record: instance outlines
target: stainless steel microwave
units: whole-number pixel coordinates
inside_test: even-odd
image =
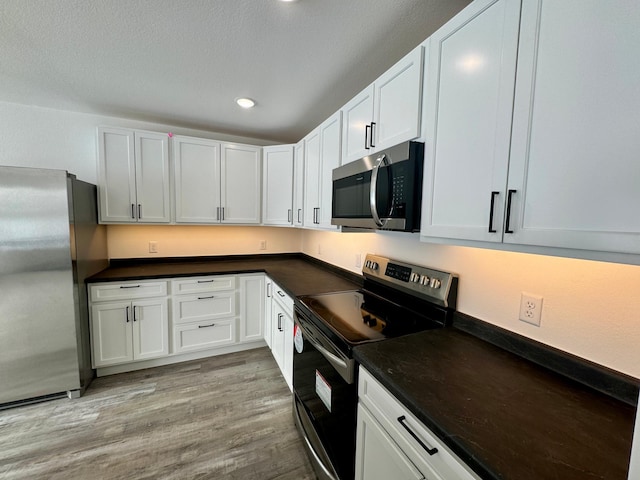
[[[419,231],[420,225],[424,148],[424,143],[410,141],[346,164],[333,170],[332,183],[332,224],[350,228],[392,230],[412,232]]]

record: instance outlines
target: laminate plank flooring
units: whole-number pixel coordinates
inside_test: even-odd
[[[186,480],[190,479],[311,480],[316,478],[293,422],[291,394],[269,350],[262,348],[248,351],[95,379],[81,398],[76,400],[62,399],[0,411],[0,478],[8,480],[61,479],[69,480],[154,479]]]

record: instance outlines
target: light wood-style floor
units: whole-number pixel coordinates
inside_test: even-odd
[[[118,479],[177,479],[309,480],[316,479],[293,423],[291,395],[268,349],[262,348],[207,359],[95,379],[82,398],[75,400],[62,399],[0,411],[0,478],[4,480],[29,479],[99,480]]]

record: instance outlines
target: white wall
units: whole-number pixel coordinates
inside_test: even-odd
[[[96,129],[99,125],[124,127],[193,136],[260,145],[273,144],[262,140],[180,128],[173,126],[131,120],[114,117],[87,114],[0,102],[0,165],[61,169],[74,174],[80,179],[95,184],[97,180],[97,138]]]
[[[457,273],[460,278],[457,310],[464,313],[640,379],[640,266],[628,265],[481,249],[420,243],[417,234],[391,233],[339,233],[306,230],[303,235],[303,252],[327,262],[357,272],[361,269],[355,266],[355,254],[376,253],[393,258]],[[536,327],[518,320],[520,297],[522,291],[543,296],[541,327]]]
[[[126,258],[230,255],[237,254],[261,254],[301,252],[302,230],[276,227],[244,226],[204,226],[190,225],[186,226],[120,225],[108,225],[107,230],[109,258]],[[151,254],[148,247],[149,241],[158,241],[158,253]],[[260,250],[260,244],[263,239],[266,243],[266,250]]]

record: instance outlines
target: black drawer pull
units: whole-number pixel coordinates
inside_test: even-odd
[[[512,198],[513,194],[517,192],[517,190],[513,190],[509,189],[508,192],[507,204],[506,217],[505,233],[509,234],[513,234],[514,232],[510,227],[511,214]]]
[[[494,214],[495,200],[497,195],[499,195],[500,191],[492,191],[491,193],[490,206],[490,210],[489,225],[488,232],[491,233],[496,233],[497,231],[493,228]]]
[[[215,281],[212,279],[210,280],[198,280],[197,283],[211,283]]]
[[[208,296],[204,297],[197,297],[198,300],[211,299],[216,298],[213,296]]]
[[[286,294],[279,290],[277,291],[279,292],[277,292],[279,296],[284,298],[285,296],[286,298]]]
[[[397,420],[404,428],[419,444],[428,454],[432,456],[438,452],[438,448],[430,448],[404,423],[407,417],[403,416],[399,416]]]
[[[140,285],[122,285],[118,288],[125,289],[135,288],[139,288],[142,286]]]
[[[214,323],[213,324],[207,325],[198,325],[199,330],[201,328],[206,328],[213,327],[217,324]]]

